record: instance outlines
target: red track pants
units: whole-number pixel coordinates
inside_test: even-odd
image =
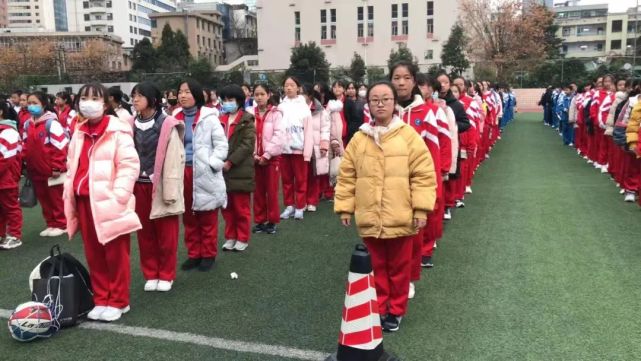
[[[605,135],[603,129],[600,129],[600,137],[598,141],[598,150],[597,159],[599,164],[604,165],[608,165],[608,155],[610,151],[611,138]]]
[[[225,240],[234,240],[248,243],[250,236],[251,212],[250,202],[251,200],[251,193],[247,192],[228,192],[227,194],[228,200],[227,207],[221,211],[225,222]]]
[[[622,168],[622,173],[623,173],[621,185],[623,189],[633,192],[638,192],[641,185],[641,161],[637,159],[635,154],[628,152],[624,152],[622,160],[623,165]]]
[[[369,251],[373,268],[380,314],[384,315],[389,313],[398,316],[406,315],[407,307],[411,268],[412,247],[412,243],[415,236],[408,236],[391,239],[387,239],[365,238],[364,241]]]
[[[321,185],[321,176],[314,176],[311,164],[308,168],[307,183],[307,189],[306,204],[309,205],[317,206],[319,202],[320,193],[322,188]]]
[[[41,206],[43,215],[47,226],[53,228],[66,229],[66,220],[64,212],[64,205],[62,197],[63,193],[63,184],[50,187],[48,185],[47,180],[34,180],[32,181],[36,197]]]
[[[140,219],[143,228],[137,232],[138,243],[140,254],[141,268],[143,275],[146,280],[154,280],[173,281],[176,277],[177,252],[179,232],[179,219],[178,215],[149,220],[151,210],[153,185],[150,183],[136,183],[134,189],[134,194],[136,198],[136,212]]]
[[[284,204],[286,206],[295,206],[296,209],[301,209],[305,208],[307,199],[308,173],[308,162],[304,161],[303,155],[295,154],[287,154],[282,156],[281,161],[281,173],[283,190]]]
[[[456,180],[454,179],[450,179],[444,183],[444,193],[445,207],[447,208],[451,208],[455,206],[456,196]]]
[[[266,166],[255,165],[255,172],[256,189],[253,195],[254,203],[253,207],[254,213],[254,223],[261,224],[267,223],[278,224],[280,220],[279,213],[279,205],[278,198],[280,171],[279,162],[279,158],[272,158]]]
[[[8,235],[21,239],[22,235],[23,216],[22,213],[18,198],[19,190],[16,186],[16,188],[0,189],[0,237],[4,237]]]
[[[96,306],[109,306],[119,308],[123,308],[129,305],[130,291],[130,234],[125,234],[120,236],[104,245],[99,243],[95,232],[94,223],[89,197],[76,197],[80,230],[83,241],[86,259],[89,269],[93,292],[93,298]]]
[[[193,211],[193,169],[190,165],[185,167],[184,186],[185,212],[183,216],[184,231],[185,241],[188,252],[188,257],[193,259],[206,258],[215,258],[217,254],[218,216],[218,210],[204,211]]]

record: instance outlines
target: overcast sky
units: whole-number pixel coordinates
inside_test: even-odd
[[[580,0],[579,6],[580,5],[608,4],[609,12],[625,12],[628,8],[635,7],[637,3],[637,0]],[[562,3],[567,0],[555,0],[555,3]],[[641,5],[641,0],[639,0],[639,4]]]

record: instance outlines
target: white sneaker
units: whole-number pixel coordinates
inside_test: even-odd
[[[415,295],[415,287],[413,282],[410,282],[409,289],[408,297],[409,299],[413,299]]]
[[[47,228],[39,233],[39,236],[42,237],[49,237],[50,235],[50,233],[53,228],[47,227],[49,228]]]
[[[470,186],[466,186],[465,191],[466,194],[472,194],[472,190]]]
[[[457,200],[455,205],[457,209],[458,208],[463,208],[465,207],[465,203],[461,200]]]
[[[233,250],[236,242],[235,240],[226,240],[226,241],[223,246],[223,251],[229,251]]]
[[[593,164],[593,161],[591,160],[586,156],[583,158],[586,159],[588,164]]]
[[[162,292],[167,292],[171,290],[172,289],[173,281],[169,281],[159,280],[158,283],[157,287],[157,291]]]
[[[247,249],[248,248],[248,244],[247,242],[237,241],[234,246],[233,249],[234,251],[241,252]]]
[[[304,216],[304,212],[305,210],[304,208],[302,209],[296,209],[295,211],[294,218],[297,220],[303,220]]]
[[[608,173],[608,165],[603,165],[601,168],[601,173],[603,174]]]
[[[594,162],[593,164],[594,168],[599,169],[603,166],[597,162]]]
[[[625,194],[625,189],[620,189],[619,194]]]
[[[4,238],[0,244],[0,249],[5,249],[7,250],[16,248],[22,245],[22,241],[17,238],[12,236],[6,236],[8,237]]]
[[[56,237],[64,235],[67,232],[66,229],[55,228],[51,228],[48,234],[49,237]]]
[[[444,220],[451,220],[452,218],[451,212],[449,208],[445,211],[444,216]]]
[[[283,212],[280,216],[281,219],[288,219],[292,216],[294,215],[295,211],[293,206],[287,206]]]
[[[147,280],[144,286],[144,291],[146,292],[150,292],[155,291],[159,288],[158,287],[159,280],[155,279],[151,280]]]
[[[624,201],[627,202],[635,202],[636,199],[635,194],[636,193],[630,192],[626,192],[625,194]]]
[[[308,205],[306,210],[309,212],[315,212],[317,211],[317,207],[313,205]]]
[[[87,314],[87,318],[91,320],[100,320],[100,318],[102,314],[107,308],[106,306],[96,306]]]
[[[99,319],[102,321],[108,322],[112,322],[117,320],[121,318],[122,315],[126,313],[130,310],[130,309],[129,305],[124,308],[120,309],[115,307],[107,306],[106,308],[101,314]]]
[[[573,143],[569,143],[568,146],[570,147],[574,147],[574,144]]]

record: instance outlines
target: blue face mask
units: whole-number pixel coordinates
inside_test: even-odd
[[[237,111],[238,107],[237,103],[234,101],[232,102],[223,102],[222,107],[223,112],[226,113],[233,113]]]
[[[42,115],[43,113],[43,107],[39,105],[32,104],[27,106],[29,107],[27,108],[30,114],[36,117],[38,117]]]
[[[432,95],[432,99],[434,100],[438,100],[439,98],[439,93],[437,92],[433,92]]]

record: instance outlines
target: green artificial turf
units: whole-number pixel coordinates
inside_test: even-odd
[[[466,197],[466,208],[455,211],[435,254],[435,268],[424,272],[399,333],[384,336],[386,349],[404,360],[641,360],[641,317],[639,313],[641,302],[641,272],[640,212],[636,204],[624,204],[613,182],[580,159],[572,149],[564,146],[556,132],[540,123],[540,114],[526,114],[510,125],[489,159],[477,173],[472,194]],[[249,250],[243,254],[220,253],[215,269],[208,273],[179,271],[173,291],[167,294],[144,293],[136,243],[132,241],[132,311],[117,323],[328,352],[335,351],[344,297],[344,287],[351,250],[359,240],[354,230],[342,228],[329,203],[323,202],[316,214],[307,213],[304,222],[284,221],[276,235],[253,236]],[[24,345],[11,340],[7,331],[0,332],[1,360],[36,359],[46,354],[54,360],[151,359],[275,360],[275,358],[72,328],[50,339]],[[24,245],[13,251],[0,253],[0,308],[9,309],[29,299],[28,274],[57,241],[84,262],[80,238],[73,241],[42,239],[36,234],[45,227],[38,209],[26,210]],[[180,244],[179,262],[185,258],[185,248]],[[239,274],[239,280],[230,280],[231,271]]]

